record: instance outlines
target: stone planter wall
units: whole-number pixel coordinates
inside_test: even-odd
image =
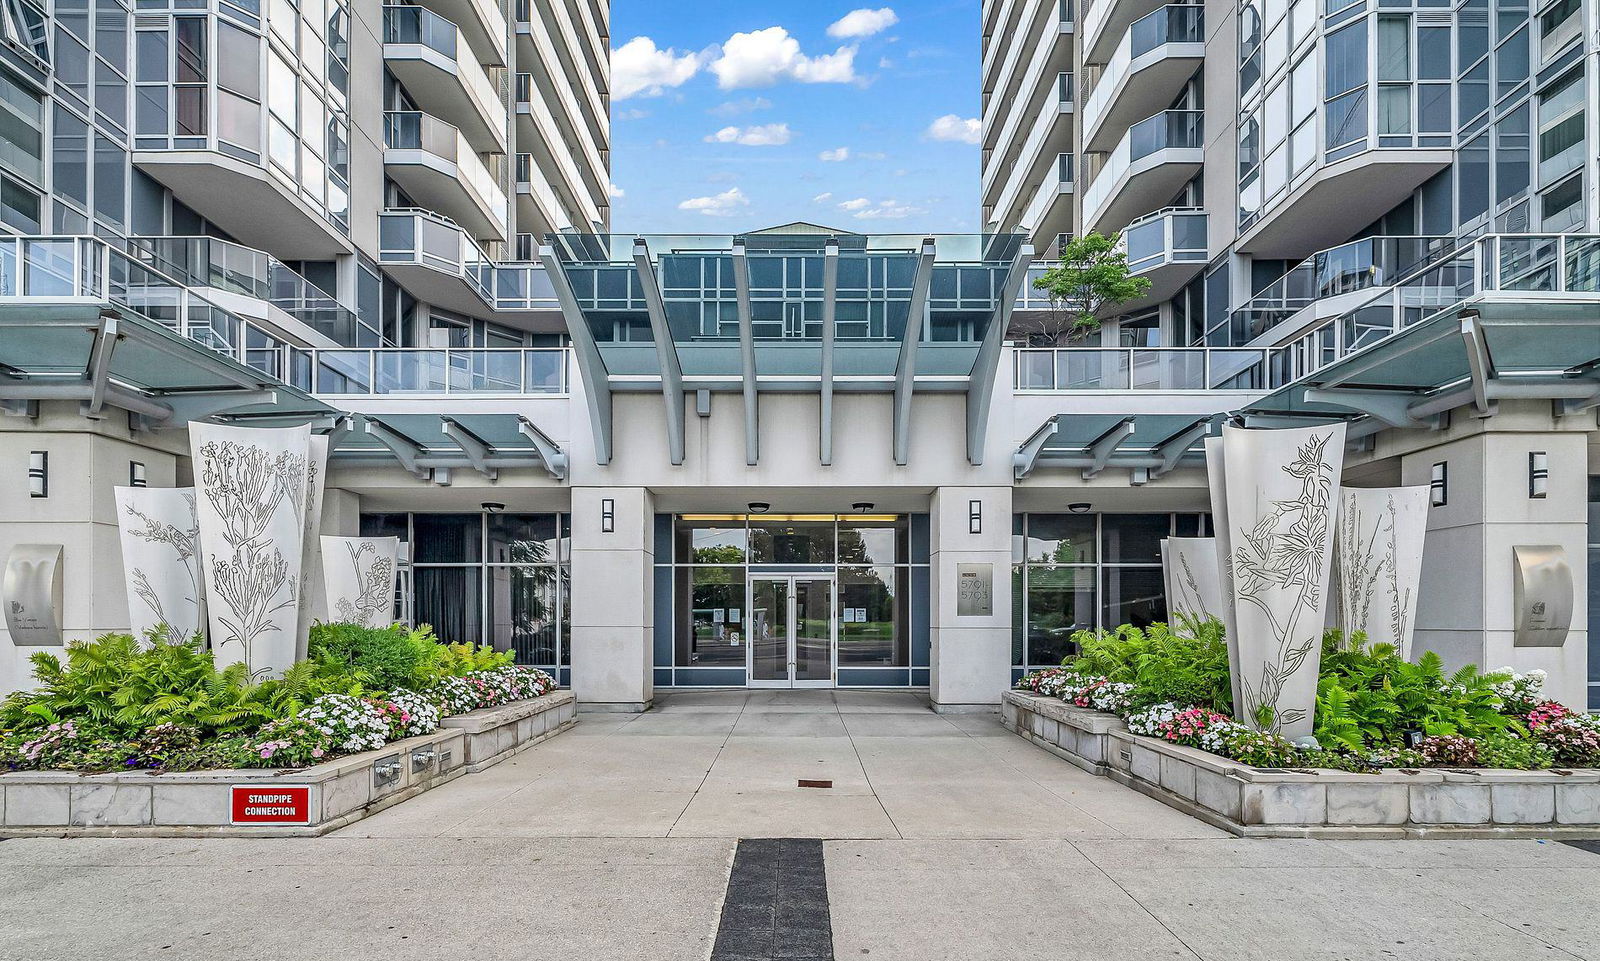
[[[0,838],[30,836],[316,836],[337,829],[470,772],[489,766],[573,725],[575,701],[571,691],[558,691],[544,696],[445,719],[437,732],[386,744],[382,749],[343,757],[303,769],[246,769],[175,773],[134,772],[87,775],[68,772],[16,772],[0,775]],[[233,785],[309,785],[311,818],[309,825],[236,825],[231,822]]]
[[[1124,723],[1113,715],[1069,705],[1057,699],[1012,691],[1003,696],[1002,719],[1009,729],[1091,773],[1110,778],[1240,836],[1289,837],[1384,837],[1477,836],[1600,837],[1600,770],[1509,771],[1497,770],[1388,769],[1371,775],[1326,770],[1253,768],[1209,753],[1129,733]]]

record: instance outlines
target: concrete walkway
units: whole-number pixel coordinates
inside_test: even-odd
[[[302,840],[15,840],[0,842],[0,961],[158,958],[299,961],[558,961],[707,961],[732,912],[722,912],[739,837],[821,837],[834,957],[882,961],[1003,961],[1032,956],[1089,961],[1164,958],[1216,961],[1326,961],[1600,959],[1600,852],[1538,841],[1333,841],[1235,840],[1107,780],[1091,777],[1001,729],[995,716],[938,716],[913,694],[809,691],[671,694],[641,717],[585,715],[575,729],[479,775],[468,776],[328,837]],[[773,949],[795,947],[775,918]],[[800,779],[833,781],[833,788],[800,788]]]

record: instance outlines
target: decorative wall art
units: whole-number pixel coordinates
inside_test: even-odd
[[[320,543],[321,519],[329,444],[329,438],[325,435],[312,434],[309,439],[306,492],[302,515],[303,525],[303,547],[296,635],[297,643],[296,660],[306,658],[310,627],[313,621],[312,586],[321,572]]]
[[[205,597],[202,579],[196,490],[192,488],[115,487],[115,493],[131,632],[137,637],[162,628],[171,640],[187,640],[206,633]]]
[[[1191,618],[1196,620],[1221,619],[1223,606],[1218,554],[1214,538],[1169,537],[1161,540],[1161,554],[1169,620],[1180,623],[1180,618]]]
[[[59,544],[15,544],[7,555],[3,575],[0,579],[0,601],[4,606],[5,623],[12,644],[17,647],[60,646],[64,643],[63,624],[63,546]]]
[[[294,663],[298,648],[297,633],[310,447],[310,427],[247,428],[193,422],[189,429],[196,482],[201,551],[211,646],[219,667],[243,661],[252,674],[280,674]]]
[[[1263,430],[1223,427],[1226,504],[1236,641],[1230,644],[1231,667],[1239,693],[1234,714],[1240,721],[1294,740],[1311,734],[1335,530],[1336,485],[1342,467],[1345,425],[1337,424],[1312,428]]]
[[[324,581],[329,619],[358,623],[370,627],[380,627],[392,623],[398,555],[400,543],[397,537],[350,537],[322,536],[320,540]]]
[[[1223,623],[1230,665],[1239,664],[1232,578],[1231,528],[1228,518],[1225,451],[1222,436],[1207,436],[1204,440],[1204,447],[1212,515],[1213,545],[1216,552],[1216,566],[1220,598],[1217,616]],[[1230,673],[1232,699],[1235,706],[1243,703],[1239,685],[1239,671],[1235,668]]]
[[[1389,488],[1341,488],[1334,565],[1339,627],[1346,639],[1363,632],[1369,643],[1393,644],[1406,659],[1410,658],[1427,525],[1429,490],[1428,486]]]

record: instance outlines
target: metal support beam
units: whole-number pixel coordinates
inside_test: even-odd
[[[525,417],[519,415],[519,430],[534,446],[543,461],[546,471],[559,480],[564,480],[568,474],[569,460],[567,454],[535,425]]]
[[[820,370],[819,417],[819,461],[823,466],[832,465],[833,428],[834,358],[839,256],[839,245],[836,239],[828,239],[824,250],[823,301]]]
[[[98,418],[104,409],[109,386],[111,361],[119,338],[118,319],[114,314],[107,313],[102,315],[91,348],[85,371],[85,379],[90,386],[90,395],[80,408],[84,417]]]
[[[759,388],[753,334],[753,321],[746,247],[742,240],[736,240],[731,248],[735,282],[742,375],[741,389],[743,395],[745,444],[747,465],[756,466],[759,460]]]
[[[1026,280],[1028,268],[1034,258],[1034,249],[1030,244],[1021,243],[1001,284],[1000,299],[990,317],[989,324],[970,372],[966,401],[967,456],[970,464],[978,467],[983,463],[988,423],[999,370],[999,360],[1015,302]]]
[[[596,464],[605,465],[611,463],[613,446],[612,411],[612,397],[608,372],[591,330],[573,291],[554,247],[543,244],[539,249],[539,258],[553,287],[565,318],[586,400],[595,448]]]
[[[182,428],[191,422],[208,418],[241,407],[257,405],[272,405],[277,403],[280,395],[279,391],[268,389],[254,390],[229,390],[181,392],[161,395],[162,402],[172,410],[165,418],[158,418],[144,426],[156,430]]]
[[[895,377],[893,417],[893,451],[895,465],[904,466],[909,461],[910,424],[915,375],[916,353],[925,319],[927,300],[936,253],[934,238],[925,238],[922,243],[910,297],[908,313],[900,347]]]
[[[459,422],[449,417],[441,417],[441,432],[460,448],[473,468],[491,481],[497,480],[498,474],[495,468],[488,466],[489,459],[495,452],[491,446]]]
[[[1051,417],[1042,424],[1019,448],[1013,455],[1013,470],[1015,478],[1019,480],[1029,475],[1036,465],[1044,446],[1058,431],[1058,421],[1056,417]]]
[[[1460,333],[1465,343],[1473,391],[1473,402],[1479,416],[1489,416],[1492,412],[1489,393],[1489,384],[1496,377],[1493,361],[1489,353],[1484,331],[1477,311],[1464,311],[1459,315]]]
[[[389,449],[404,468],[419,480],[428,480],[428,470],[418,462],[426,453],[415,441],[377,421],[361,417],[362,430]]]
[[[88,402],[92,392],[91,384],[77,380],[17,378],[0,375],[0,399],[15,401],[29,401],[52,400]],[[172,417],[173,411],[171,405],[110,383],[104,390],[104,403],[165,423]]]
[[[681,367],[665,310],[664,301],[647,245],[643,239],[636,239],[633,248],[633,259],[646,304],[661,377],[661,386],[665,407],[670,460],[673,465],[683,465],[686,454],[686,403]]]
[[[351,415],[342,415],[334,420],[332,427],[326,433],[329,454],[330,458],[337,454],[339,446],[347,439],[354,429],[354,421]]]
[[[1087,447],[1090,464],[1083,469],[1083,478],[1087,480],[1096,476],[1105,468],[1113,453],[1121,443],[1135,432],[1135,418],[1130,416],[1125,418],[1098,438]]]
[[[1344,407],[1367,414],[1389,426],[1400,428],[1420,428],[1428,426],[1411,412],[1417,401],[1417,395],[1409,391],[1388,391],[1341,388],[1308,388],[1304,393],[1305,402],[1329,404]]]
[[[1213,430],[1213,422],[1211,418],[1199,421],[1170,437],[1156,446],[1152,452],[1161,460],[1161,466],[1148,470],[1147,479],[1155,479],[1175,469],[1194,443],[1211,434]]]

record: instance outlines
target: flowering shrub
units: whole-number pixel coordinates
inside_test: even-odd
[[[480,706],[478,688],[464,678],[451,676],[442,679],[430,692],[440,706],[441,713],[446,716],[466,713]]]
[[[388,705],[401,712],[401,723],[398,736],[409,737],[431,733],[439,728],[440,714],[438,703],[429,696],[401,688],[389,694]]]
[[[1478,743],[1474,739],[1457,735],[1436,735],[1423,738],[1419,746],[1419,750],[1428,764],[1432,766],[1457,767],[1471,767],[1478,763]]]
[[[1061,668],[1053,668],[1030,673],[1019,680],[1018,687],[1056,698],[1078,706],[1121,714],[1131,709],[1130,697],[1134,688],[1133,684],[1113,682],[1102,676],[1087,675]]]
[[[1507,666],[1496,673],[1507,678],[1493,685],[1494,692],[1501,698],[1503,711],[1508,714],[1525,715],[1542,702],[1542,691],[1547,675],[1545,671],[1536,669],[1520,675]]]
[[[377,749],[389,740],[391,724],[385,713],[369,700],[341,694],[330,694],[317,699],[301,716],[329,737],[338,751],[355,752]]]
[[[1557,702],[1545,701],[1535,706],[1528,712],[1527,723],[1532,736],[1551,750],[1555,763],[1581,767],[1600,766],[1600,718],[1585,714],[1576,714]]]
[[[334,754],[334,743],[329,733],[308,718],[298,716],[270,722],[245,743],[242,766],[276,766],[299,767],[318,763]]]
[[[1175,743],[1212,750],[1231,729],[1244,727],[1226,716],[1203,708],[1181,708],[1169,702],[1129,715],[1126,720],[1131,732],[1160,738]]]

